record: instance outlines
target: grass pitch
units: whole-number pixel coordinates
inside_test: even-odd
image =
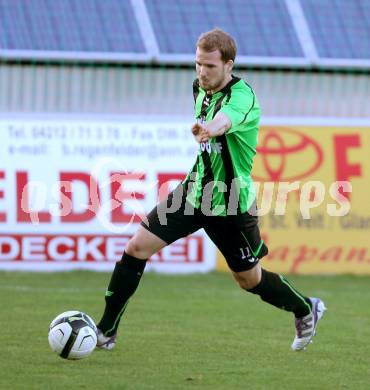
[[[0,277],[0,314],[1,328],[0,369],[0,389],[110,389],[213,389],[231,390],[238,389],[329,389],[370,389],[370,278],[345,276],[335,277],[289,277],[290,281],[301,291],[311,296],[319,296],[325,301],[328,310],[319,325],[317,335],[307,351],[298,353],[289,350],[294,334],[292,315],[265,304],[257,297],[238,289],[229,275],[216,273],[187,276],[166,276],[146,273],[136,294],[131,300],[121,323],[118,346],[112,351],[95,351],[89,358],[79,361],[69,361],[61,359],[49,349],[47,338],[48,325],[56,315],[66,310],[83,310],[98,320],[103,307],[103,296],[110,274],[87,272],[78,272],[47,274],[1,272]]]

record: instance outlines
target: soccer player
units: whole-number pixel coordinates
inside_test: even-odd
[[[267,271],[261,267],[259,260],[267,254],[268,250],[260,235],[255,207],[255,192],[253,183],[250,175],[256,150],[260,110],[259,104],[253,90],[246,82],[231,73],[236,55],[236,43],[230,35],[218,28],[200,35],[196,48],[196,66],[197,78],[193,84],[196,123],[192,126],[192,133],[199,146],[196,162],[183,182],[162,202],[151,211],[128,243],[120,261],[116,263],[105,297],[105,311],[98,325],[98,347],[110,349],[115,345],[118,325],[129,300],[138,286],[148,258],[165,246],[198,230],[203,228],[224,256],[233,275],[240,287],[250,293],[259,295],[262,300],[276,307],[294,313],[296,334],[291,347],[295,352],[304,349],[314,336],[317,324],[326,308],[319,298],[306,297],[293,288],[283,276]]]

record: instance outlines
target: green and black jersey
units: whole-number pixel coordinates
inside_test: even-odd
[[[195,164],[183,182],[187,192],[187,200],[196,208],[205,208],[212,211],[212,214],[222,216],[239,214],[247,211],[255,199],[255,189],[250,175],[257,144],[260,109],[257,99],[251,87],[241,79],[233,76],[231,81],[221,90],[213,94],[208,94],[199,85],[198,78],[193,82],[193,89],[195,104],[195,117],[197,121],[204,123],[212,120],[218,112],[222,112],[230,118],[232,126],[225,134],[211,139],[205,143],[201,143]]]

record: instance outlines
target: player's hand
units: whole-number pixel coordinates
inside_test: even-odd
[[[206,142],[209,140],[210,136],[209,132],[205,127],[198,123],[196,123],[192,125],[191,131],[195,138],[198,143]]]

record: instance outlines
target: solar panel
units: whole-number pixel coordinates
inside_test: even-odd
[[[17,0],[0,0],[0,48],[10,50],[49,50],[99,52],[122,52],[141,53],[145,50],[131,5],[130,1],[110,0],[101,1],[97,0],[31,0],[27,1]]]
[[[320,57],[330,58],[365,59],[370,59],[370,0],[345,1],[341,0],[303,0],[301,3]]]
[[[194,52],[195,44],[199,34],[215,27],[219,27],[232,34],[237,39],[239,50],[239,55],[248,56],[302,57],[303,54],[284,2],[279,0],[209,0],[205,1],[191,0],[146,0],[146,4],[158,42],[161,53],[174,54],[189,54]]]
[[[299,66],[331,66],[336,65],[369,67],[370,51],[370,0],[292,0],[292,4],[302,8],[309,29],[300,29],[301,22],[283,0],[92,0],[0,0],[0,50],[3,58],[13,58],[11,53],[17,53],[14,58],[57,58],[71,60],[105,60],[150,62],[153,58],[158,62],[191,63],[197,39],[202,32],[219,27],[233,35],[238,43],[238,55],[243,57],[242,63]],[[310,46],[305,39],[311,33]]]

